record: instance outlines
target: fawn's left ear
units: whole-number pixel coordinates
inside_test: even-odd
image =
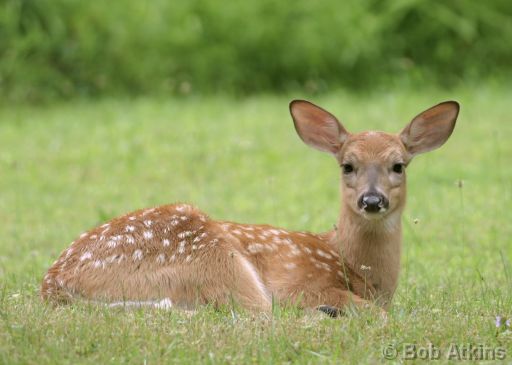
[[[325,110],[305,100],[295,100],[290,103],[290,112],[292,116],[297,133],[304,142],[312,147],[325,152],[329,152],[335,154],[341,149],[343,142],[347,139],[349,134],[333,115]]]
[[[411,157],[415,155],[433,150],[443,145],[452,134],[460,108],[458,103],[454,101],[447,101],[434,106],[428,109],[417,116],[403,129],[399,135]]]

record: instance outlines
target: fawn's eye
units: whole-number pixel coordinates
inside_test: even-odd
[[[401,174],[403,173],[404,165],[401,163],[396,163],[398,164],[394,164],[392,168],[393,172],[398,173],[396,174]]]
[[[349,174],[353,172],[354,170],[354,168],[352,164],[348,163],[344,164],[342,164],[343,172],[345,174]]]

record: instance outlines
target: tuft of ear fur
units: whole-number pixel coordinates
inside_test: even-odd
[[[349,134],[345,129],[332,114],[310,102],[303,100],[295,100],[290,103],[290,112],[292,116],[297,133],[304,142],[312,147],[325,152],[336,154],[340,150],[343,143],[347,138]]]
[[[433,150],[443,145],[448,139],[453,132],[460,107],[458,103],[454,101],[446,101],[432,107],[419,114],[403,129],[399,135],[401,140],[412,157],[418,154]]]

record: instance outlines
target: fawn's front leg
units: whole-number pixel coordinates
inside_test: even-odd
[[[349,307],[352,306],[363,309],[375,309],[379,311],[383,317],[386,317],[386,311],[373,303],[349,291],[338,288],[328,288],[319,293],[316,299],[310,303],[310,307],[314,308],[325,313],[331,317],[337,317],[344,314]]]

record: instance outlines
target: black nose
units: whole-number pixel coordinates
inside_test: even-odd
[[[364,210],[369,213],[374,213],[378,212],[382,209],[386,210],[389,206],[389,202],[383,195],[378,193],[370,192],[371,193],[366,193],[361,196],[358,202],[359,208]]]

